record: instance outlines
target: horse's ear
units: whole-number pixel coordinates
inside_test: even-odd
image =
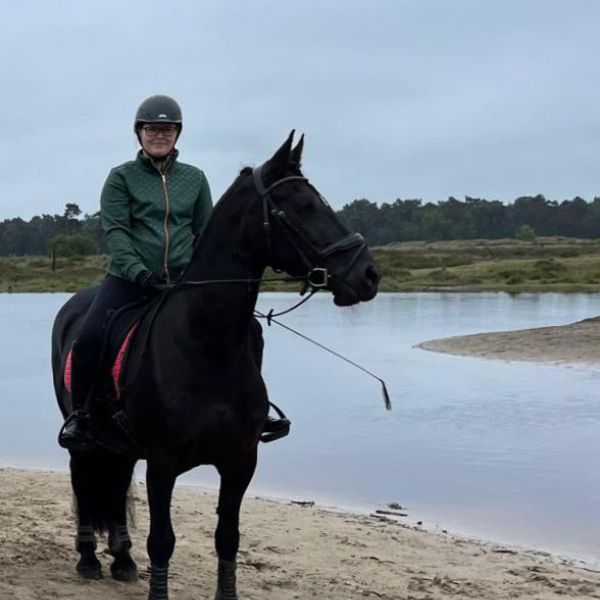
[[[271,181],[275,181],[284,175],[289,166],[293,137],[295,132],[293,129],[286,140],[282,145],[268,161],[265,165],[266,167],[267,175]]]
[[[303,133],[297,145],[291,150],[290,157],[290,162],[295,168],[300,168],[301,164],[302,154],[304,143],[304,135]]]

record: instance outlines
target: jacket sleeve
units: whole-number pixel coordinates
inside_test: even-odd
[[[111,262],[119,272],[123,274],[132,281],[143,271],[147,269],[132,243],[130,236],[130,206],[126,183],[123,175],[113,170],[108,176],[103,188],[101,196],[101,220],[111,257]]]
[[[212,210],[212,200],[210,188],[206,176],[202,172],[202,181],[199,194],[195,202],[192,226],[192,230],[195,237],[198,237],[206,223]]]

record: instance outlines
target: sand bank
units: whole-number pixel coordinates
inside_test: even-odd
[[[321,509],[248,497],[243,505],[241,547],[238,573],[240,600],[285,600],[300,599],[357,600],[367,598],[393,600],[438,600],[450,598],[544,600],[549,599],[600,598],[600,574],[538,552],[523,552],[501,546],[412,529],[397,522],[367,516],[333,513]],[[145,548],[148,520],[144,486],[135,484],[137,527],[133,532],[134,555],[142,574],[139,582],[131,584],[116,583],[107,576],[100,582],[81,581],[75,571],[74,528],[68,475],[0,468],[0,600],[39,600],[49,598],[99,600],[146,600],[148,587],[147,558]],[[171,600],[195,600],[214,597],[216,559],[213,549],[216,494],[177,487],[173,504],[173,519],[178,541],[171,565]],[[107,575],[110,557],[104,553],[99,556]],[[106,539],[100,539],[99,552],[105,547]]]
[[[428,350],[452,354],[497,359],[556,363],[561,364],[583,364],[600,365],[600,317],[595,317],[567,325],[511,331],[485,333],[452,337],[421,342],[418,347]]]

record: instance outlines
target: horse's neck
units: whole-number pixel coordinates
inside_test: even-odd
[[[182,279],[189,284],[179,293],[186,297],[183,303],[183,309],[192,323],[203,321],[201,326],[216,327],[222,332],[228,332],[235,337],[236,333],[244,332],[252,316],[258,293],[258,284],[250,280],[259,280],[266,266],[252,245],[261,234],[251,231],[255,227],[260,228],[260,220],[254,219],[245,206],[246,210],[240,210],[241,201],[235,202],[230,199],[227,206],[219,208],[202,234],[190,265]],[[247,282],[216,283],[216,280],[243,280]]]

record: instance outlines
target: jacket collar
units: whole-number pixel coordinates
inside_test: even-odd
[[[140,149],[135,160],[139,162],[144,166],[144,168],[153,172],[165,173],[176,161],[179,153],[177,149],[173,149],[165,158],[158,160],[151,157],[142,149]]]

